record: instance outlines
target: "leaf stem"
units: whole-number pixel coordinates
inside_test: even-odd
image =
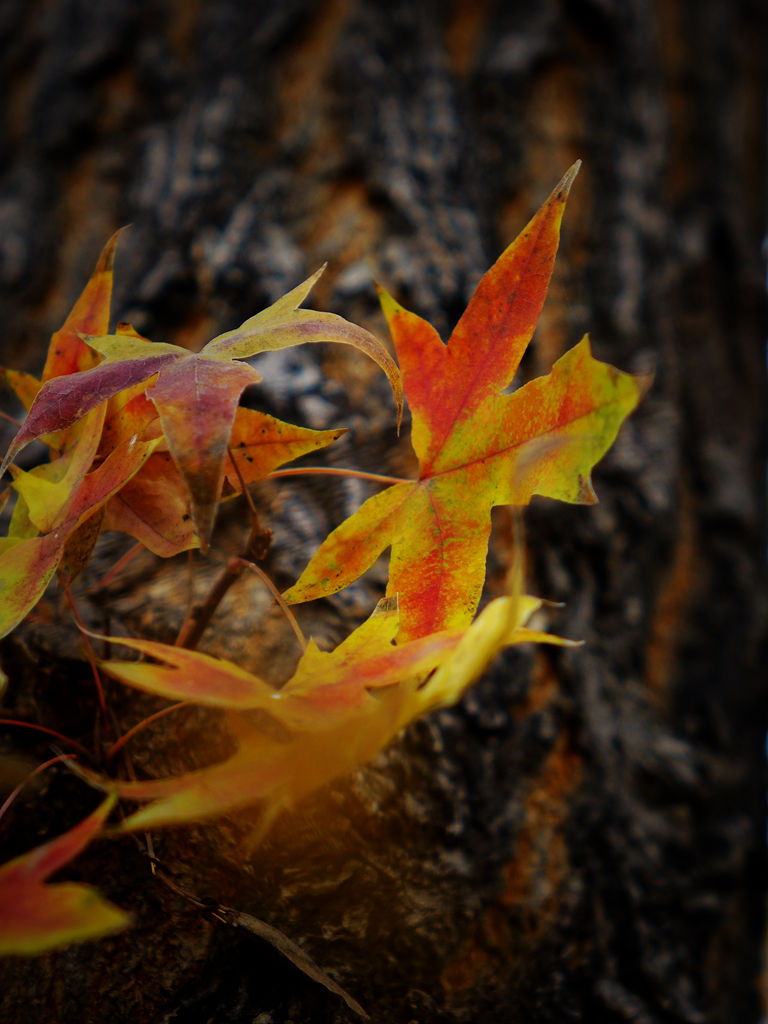
[[[326,475],[350,477],[388,484],[415,483],[412,479],[402,478],[350,469],[326,467],[300,467],[273,471],[264,478],[269,479],[305,475]]]
[[[255,563],[244,559],[240,559],[242,566],[256,573],[268,589],[283,612],[297,639],[304,653],[307,648],[307,642],[297,620],[295,615],[270,577]]]
[[[85,747],[61,733],[53,729],[36,724],[20,720],[8,718],[0,718],[0,725],[8,725],[17,726],[37,731],[52,736],[61,741],[66,743],[86,757],[90,756]]]
[[[111,584],[111,583],[120,573],[145,547],[141,542],[138,542],[125,553],[121,556],[107,572],[101,580],[89,589],[88,593],[91,594],[97,593]]]
[[[105,756],[107,761],[111,760],[118,751],[139,731],[149,724],[172,711],[188,706],[193,702],[187,701],[181,701],[164,708],[140,721],[125,733],[117,740],[113,744],[106,752]]]

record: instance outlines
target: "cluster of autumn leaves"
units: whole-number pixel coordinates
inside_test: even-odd
[[[55,574],[68,587],[87,562],[101,532],[121,530],[163,558],[194,548],[207,552],[218,505],[289,461],[332,443],[343,430],[313,431],[238,405],[244,388],[262,379],[247,360],[261,352],[311,342],[351,344],[377,362],[390,380],[400,421],[404,393],[411,411],[411,440],[420,467],[416,479],[397,482],[376,494],[328,536],[284,599],[293,604],[334,594],[362,575],[386,548],[391,548],[388,590],[370,617],[330,653],[309,640],[291,678],[278,689],[229,661],[144,639],[119,639],[133,659],[100,661],[98,670],[153,695],[227,710],[237,750],[226,761],[173,778],[130,780],[104,777],[94,766],[79,769],[108,795],[96,811],[68,833],[0,868],[0,952],[31,953],[124,927],[128,917],[83,884],[46,884],[45,880],[102,830],[117,799],[139,806],[110,827],[112,834],[196,821],[257,802],[265,831],[277,815],[319,786],[370,758],[416,716],[456,701],[505,646],[530,641],[567,643],[525,626],[541,602],[517,592],[490,602],[479,614],[493,506],[526,504],[534,493],[583,504],[595,501],[589,476],[641,396],[646,382],[592,358],[587,338],[556,362],[550,373],[506,394],[537,323],[553,268],[563,211],[577,164],[482,280],[446,345],[428,323],[380,293],[400,368],[373,335],[333,314],[301,309],[317,274],[235,330],[218,336],[195,355],[174,345],[149,342],[124,323],[108,334],[115,235],[64,326],[53,336],[42,378],[6,369],[4,377],[28,411],[5,459],[16,497],[7,537],[0,539],[0,636],[6,635],[33,609]],[[33,439],[47,444],[50,460],[26,472],[11,463]],[[284,727],[280,742],[242,712],[263,710]]]

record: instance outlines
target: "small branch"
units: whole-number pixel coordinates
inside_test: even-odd
[[[242,573],[243,567],[239,558],[232,557],[228,562],[225,568],[220,574],[202,605],[192,610],[185,620],[175,642],[175,646],[183,647],[191,650],[195,649],[218,607],[228,591]]]
[[[272,531],[261,527],[257,510],[231,448],[228,448],[228,455],[241,487],[241,491],[245,498],[249,508],[251,523],[251,533],[247,547],[248,553],[253,552],[256,557],[263,559],[266,555],[272,539]],[[261,548],[264,541],[266,546],[261,554]]]
[[[257,560],[265,558],[272,540],[272,530],[263,528],[259,520],[257,511],[232,451],[228,449],[229,457],[249,507],[251,527],[242,558],[231,558],[214,583],[212,588],[202,605],[194,609],[187,615],[174,644],[189,649],[195,649],[217,609],[229,590],[241,575],[245,565]]]

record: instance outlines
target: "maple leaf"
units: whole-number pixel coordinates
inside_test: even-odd
[[[191,512],[189,493],[169,453],[162,450],[162,443],[140,470],[107,504],[102,529],[119,531],[133,536],[155,554],[166,557],[197,546],[198,538]],[[345,428],[319,431],[286,423],[259,411],[238,407],[229,444],[245,485],[262,479],[280,465],[328,445],[346,432]],[[242,492],[240,480],[228,459],[225,465],[226,500]]]
[[[90,816],[63,835],[5,864],[0,867],[0,955],[26,955],[39,954],[55,947],[103,936],[125,928],[131,920],[126,913],[104,900],[92,887],[78,883],[46,884],[47,878],[77,856],[101,829],[115,801],[111,795]]]
[[[7,635],[26,615],[40,599],[64,556],[69,539],[137,472],[157,444],[157,440],[141,442],[134,437],[122,442],[93,472],[88,472],[98,447],[105,406],[94,410],[77,426],[78,440],[65,455],[51,463],[26,473],[16,469],[13,485],[19,494],[9,537],[0,538],[0,637]]]
[[[470,684],[476,680],[503,647],[533,641],[567,645],[571,642],[526,628],[525,623],[542,602],[530,597],[507,597],[491,602],[466,630],[448,630],[402,644],[393,644],[400,624],[396,601],[384,599],[370,617],[332,652],[323,652],[311,640],[290,680],[279,690],[227,660],[151,641],[124,638],[114,641],[155,659],[156,663],[110,660],[99,663],[101,668],[118,680],[159,696],[242,712],[259,708],[281,723],[290,738],[278,740],[249,723],[243,715],[233,714],[230,724],[240,747],[229,760],[177,778],[132,782],[100,782],[127,799],[153,802],[127,819],[120,829],[131,830],[196,820],[260,801],[265,828],[280,810],[291,806],[311,791],[369,759],[414,718],[434,708],[456,702]]]
[[[146,394],[156,407],[168,447],[189,492],[201,549],[206,552],[224,477],[226,455],[239,398],[245,387],[262,379],[254,368],[240,361],[261,352],[312,342],[335,342],[354,346],[373,359],[385,371],[395,394],[399,422],[402,406],[402,387],[395,362],[373,335],[336,315],[299,309],[319,275],[322,270],[237,329],[214,338],[197,355],[175,345],[156,343],[128,334],[88,336],[88,344],[105,357],[102,363],[90,370],[48,380],[41,388],[2,465],[2,471],[33,438],[70,426],[86,413],[123,390],[155,377]]]
[[[154,553],[164,558],[199,545],[189,492],[165,443],[161,442],[140,470],[106,505],[101,530],[122,532],[133,536]],[[239,475],[234,471],[229,458],[225,462],[225,499],[241,493],[240,477],[246,485],[262,479],[278,466],[331,443],[347,431],[343,428],[319,431],[286,423],[259,411],[237,407],[228,448],[235,453]],[[99,452],[106,455],[116,445],[133,435],[148,437],[161,435],[160,421],[154,405],[146,395],[147,386],[143,382],[119,392],[109,399]],[[128,337],[150,346],[150,341],[137,333],[129,323],[118,323],[116,336]]]
[[[465,624],[473,617],[482,589],[493,505],[525,505],[534,493],[580,504],[597,501],[590,480],[591,471],[613,442],[622,422],[638,403],[646,380],[628,375],[592,358],[587,337],[558,361],[549,375],[534,380],[509,395],[502,393],[513,378],[536,325],[552,271],[566,198],[579,167],[578,163],[569,170],[537,214],[482,279],[446,346],[429,323],[409,312],[383,291],[380,299],[393,336],[412,417],[412,443],[419,462],[419,479],[395,485],[372,497],[326,538],[295,585],[283,595],[288,602],[301,602],[335,593],[359,577],[387,547],[392,547],[387,595],[400,595],[402,640]]]

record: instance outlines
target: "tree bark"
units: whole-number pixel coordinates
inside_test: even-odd
[[[589,329],[595,354],[627,371],[655,373],[654,387],[594,476],[601,504],[586,509],[536,500],[526,514],[531,591],[566,605],[552,620],[557,632],[587,641],[582,650],[509,653],[459,706],[415,725],[372,764],[283,818],[264,844],[249,850],[250,815],[155,835],[156,854],[178,882],[200,896],[264,918],[299,942],[383,1024],[466,1021],[724,1024],[758,1022],[764,905],[764,798],[766,555],[765,302],[760,250],[765,224],[765,6],[756,0],[541,0],[539,4],[352,0],[189,3],[4,0],[0,19],[4,154],[0,182],[2,363],[39,373],[50,332],[59,327],[111,231],[131,222],[119,248],[114,313],[154,339],[197,346],[256,312],[327,260],[312,300],[386,336],[371,283],[375,278],[447,336],[478,280],[577,157],[585,162],[570,199],[557,273],[523,373],[538,375]],[[95,845],[70,869],[135,914],[135,928],[112,939],[1,965],[0,1019],[39,1021],[339,1022],[355,1019],[351,1010],[252,935],[213,919],[152,877],[146,853],[130,840]],[[298,351],[266,363],[260,407],[314,427],[353,426],[346,462],[376,469],[405,457],[395,443],[387,384],[352,355]],[[7,710],[84,738],[92,732],[93,690],[69,620],[52,591],[37,619],[3,643]],[[357,488],[294,486],[273,510],[275,575],[293,580],[318,542],[360,500]],[[112,595],[111,620],[167,640],[183,611],[184,566],[146,561]],[[4,860],[82,818],[92,796],[63,771],[19,800],[0,829]],[[204,649],[250,658],[262,608],[250,585],[234,589],[203,639]],[[321,626],[333,640],[373,606],[379,577],[328,610]],[[509,543],[509,517],[496,515],[488,581],[498,588]],[[44,742],[9,728],[1,749],[40,762],[50,755]],[[147,704],[113,687],[108,695],[122,721],[139,720]],[[262,646],[279,676],[284,654],[271,617]],[[104,598],[89,601],[82,585],[83,612],[103,623]],[[222,526],[221,545],[236,544],[242,524],[234,517]],[[193,718],[173,734],[188,748],[198,739]]]

